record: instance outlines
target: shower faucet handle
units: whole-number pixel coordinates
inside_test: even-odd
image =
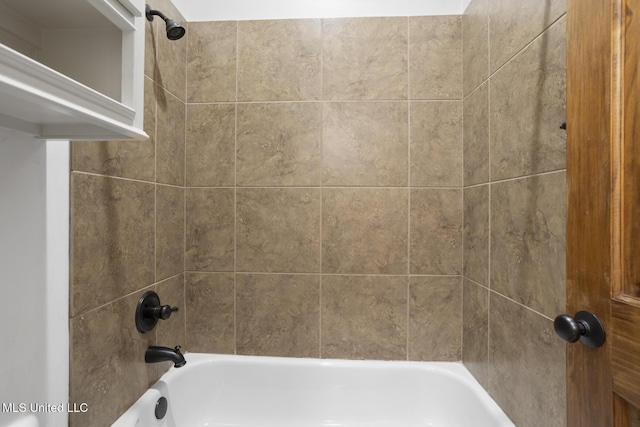
[[[142,296],[138,302],[135,316],[136,326],[139,332],[144,333],[151,331],[155,326],[159,319],[165,320],[169,319],[172,313],[180,310],[176,307],[172,307],[169,305],[161,305],[159,297],[155,291],[149,291]]]
[[[178,307],[172,307],[168,305],[165,305],[161,306],[157,306],[151,309],[153,311],[152,315],[155,319],[159,319],[166,320],[170,317],[172,313],[178,311]]]

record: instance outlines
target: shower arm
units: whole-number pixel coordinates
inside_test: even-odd
[[[147,3],[145,6],[145,15],[148,21],[153,21],[153,16],[158,16],[165,21],[166,27],[167,37],[171,40],[177,40],[183,37],[186,31],[186,29],[179,23],[172,19],[168,18],[165,14],[158,10],[153,10]]]
[[[153,15],[158,16],[165,21],[168,19],[166,15],[160,11],[158,10],[151,9],[151,7],[147,4],[145,7],[145,14],[148,21],[153,21]]]

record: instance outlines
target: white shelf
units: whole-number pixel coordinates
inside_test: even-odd
[[[127,0],[126,7],[116,0],[68,0],[64,1],[78,3],[98,14],[94,21],[104,20],[109,26],[102,25],[98,28],[43,28],[42,19],[35,13],[28,19],[32,24],[28,34],[17,33],[0,21],[0,31],[4,30],[5,40],[18,41],[13,47],[29,45],[35,48],[22,53],[0,42],[0,126],[20,131],[44,139],[87,140],[136,139],[141,140],[148,138],[142,129],[143,103],[143,91],[144,25],[141,10]],[[38,61],[37,57],[48,58],[49,63],[57,63],[57,68],[86,80],[84,84]],[[38,45],[38,32],[42,32],[43,42]],[[20,15],[25,16],[25,10],[19,10]]]

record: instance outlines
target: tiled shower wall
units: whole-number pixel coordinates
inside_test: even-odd
[[[565,345],[553,335],[553,318],[565,309],[566,208],[565,131],[559,128],[565,120],[565,75],[566,71],[565,4],[563,0],[533,1],[497,0],[473,0],[463,16],[464,52],[464,234],[463,361],[518,427],[565,426]]]
[[[145,364],[143,355],[148,345],[185,346],[184,265],[184,171],[186,40],[172,43],[164,35],[164,22],[156,18],[153,23],[147,23],[145,73],[144,130],[151,137],[145,141],[80,142],[72,143],[71,202],[71,263],[70,330],[71,340],[70,401],[88,403],[88,412],[71,414],[70,425],[77,427],[104,427],[112,423],[168,368],[169,364]],[[181,308],[151,333],[143,335],[135,329],[134,312],[139,299],[146,290],[157,290],[163,303]],[[181,18],[168,0],[148,2],[176,19]]]
[[[378,18],[191,23],[184,39],[169,43],[160,24],[148,25],[145,73],[145,129],[151,138],[144,142],[73,143],[72,182],[71,401],[89,403],[87,414],[72,414],[72,426],[103,426],[118,418],[169,365],[145,365],[143,352],[149,344],[169,346],[180,344],[189,351],[305,357],[411,360],[460,360],[462,349],[462,17]],[[147,335],[137,333],[132,317],[137,300],[149,288],[158,291],[163,302],[182,309]],[[168,0],[151,3],[171,16],[181,17]]]
[[[144,142],[77,143],[73,145],[72,199],[71,401],[89,403],[89,413],[72,415],[74,426],[105,426],[117,418],[169,365],[146,365],[142,358],[147,345],[184,346],[187,350],[289,356],[463,361],[519,426],[564,426],[564,346],[552,336],[551,318],[564,309],[564,227],[565,215],[564,132],[558,128],[564,120],[564,3],[474,0],[463,17],[431,17],[192,23],[184,40],[169,43],[159,22],[148,26],[145,74],[145,130],[152,138]],[[156,289],[164,302],[182,308],[147,337],[136,332],[132,315],[137,300],[147,289]],[[151,5],[181,18],[168,0],[158,0]]]
[[[190,23],[187,53],[186,198],[185,281],[188,349],[195,351],[279,356],[407,360],[459,360],[461,356],[462,256],[462,45],[460,16],[437,17],[216,22]]]

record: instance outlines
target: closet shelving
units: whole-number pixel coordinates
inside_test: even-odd
[[[43,139],[94,140],[133,139],[145,139],[146,135],[142,129],[143,107],[144,51],[144,1],[138,0],[0,0],[0,127],[21,131]]]

